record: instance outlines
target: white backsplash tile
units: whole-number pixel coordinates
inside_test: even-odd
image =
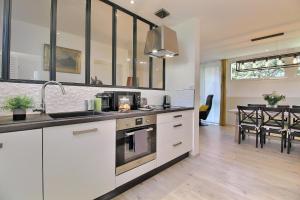
[[[75,86],[64,86],[66,91],[66,95],[62,95],[61,91],[59,87],[54,85],[49,85],[46,89],[46,107],[48,113],[60,112],[81,111],[85,109],[84,100],[93,99],[95,95],[100,92],[116,90],[137,91],[141,91],[142,97],[146,97],[148,100],[148,104],[153,105],[162,105],[163,101],[163,96],[165,93],[165,91],[155,90],[136,90],[130,89],[108,88],[89,87]],[[42,84],[32,84],[12,83],[0,82],[0,106],[2,106],[4,101],[7,97],[19,95],[26,95],[33,98],[36,108],[40,107],[41,91]],[[9,115],[12,113],[8,113],[1,110],[0,115]],[[28,113],[33,112],[29,110]]]

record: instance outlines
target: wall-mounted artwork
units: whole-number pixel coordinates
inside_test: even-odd
[[[76,50],[57,46],[56,49],[56,71],[59,72],[67,73],[80,74],[81,72],[81,51]],[[49,71],[50,51],[50,45],[45,43],[44,48],[44,70],[45,70]]]

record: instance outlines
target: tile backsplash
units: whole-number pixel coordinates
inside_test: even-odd
[[[66,91],[66,95],[62,95],[61,91],[59,87],[54,85],[49,85],[46,89],[46,105],[48,113],[61,112],[80,111],[85,109],[84,100],[90,99],[94,98],[95,94],[109,90],[110,91],[112,90],[141,91],[142,97],[146,97],[148,100],[148,104],[153,105],[162,105],[163,101],[163,96],[165,93],[165,91],[155,90],[136,90],[130,89],[108,88],[89,87],[75,86],[64,86]],[[0,82],[0,106],[2,106],[4,101],[7,97],[19,95],[26,95],[32,97],[34,101],[36,107],[39,108],[41,99],[41,84],[30,84],[16,83],[12,83]],[[1,110],[0,115],[9,115],[12,113],[7,113]],[[31,110],[27,112],[32,112]]]

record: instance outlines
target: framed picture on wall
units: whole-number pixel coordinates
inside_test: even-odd
[[[81,72],[81,51],[76,50],[57,46],[56,49],[56,71],[58,72],[67,73],[80,74]],[[44,44],[44,53],[43,57],[44,63],[44,69],[45,71],[49,71],[50,51],[50,45],[48,44]]]

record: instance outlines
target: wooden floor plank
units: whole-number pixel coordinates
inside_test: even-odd
[[[269,139],[263,149],[255,149],[255,138],[252,136],[247,136],[246,140],[239,145],[234,142],[234,127],[221,127],[212,125],[205,127],[200,127],[200,155],[188,158],[142,183],[128,191],[115,198],[115,200],[241,200],[283,200],[287,199],[292,200],[300,200],[300,144],[295,144],[290,155],[284,153],[280,153],[280,144],[278,140]]]

